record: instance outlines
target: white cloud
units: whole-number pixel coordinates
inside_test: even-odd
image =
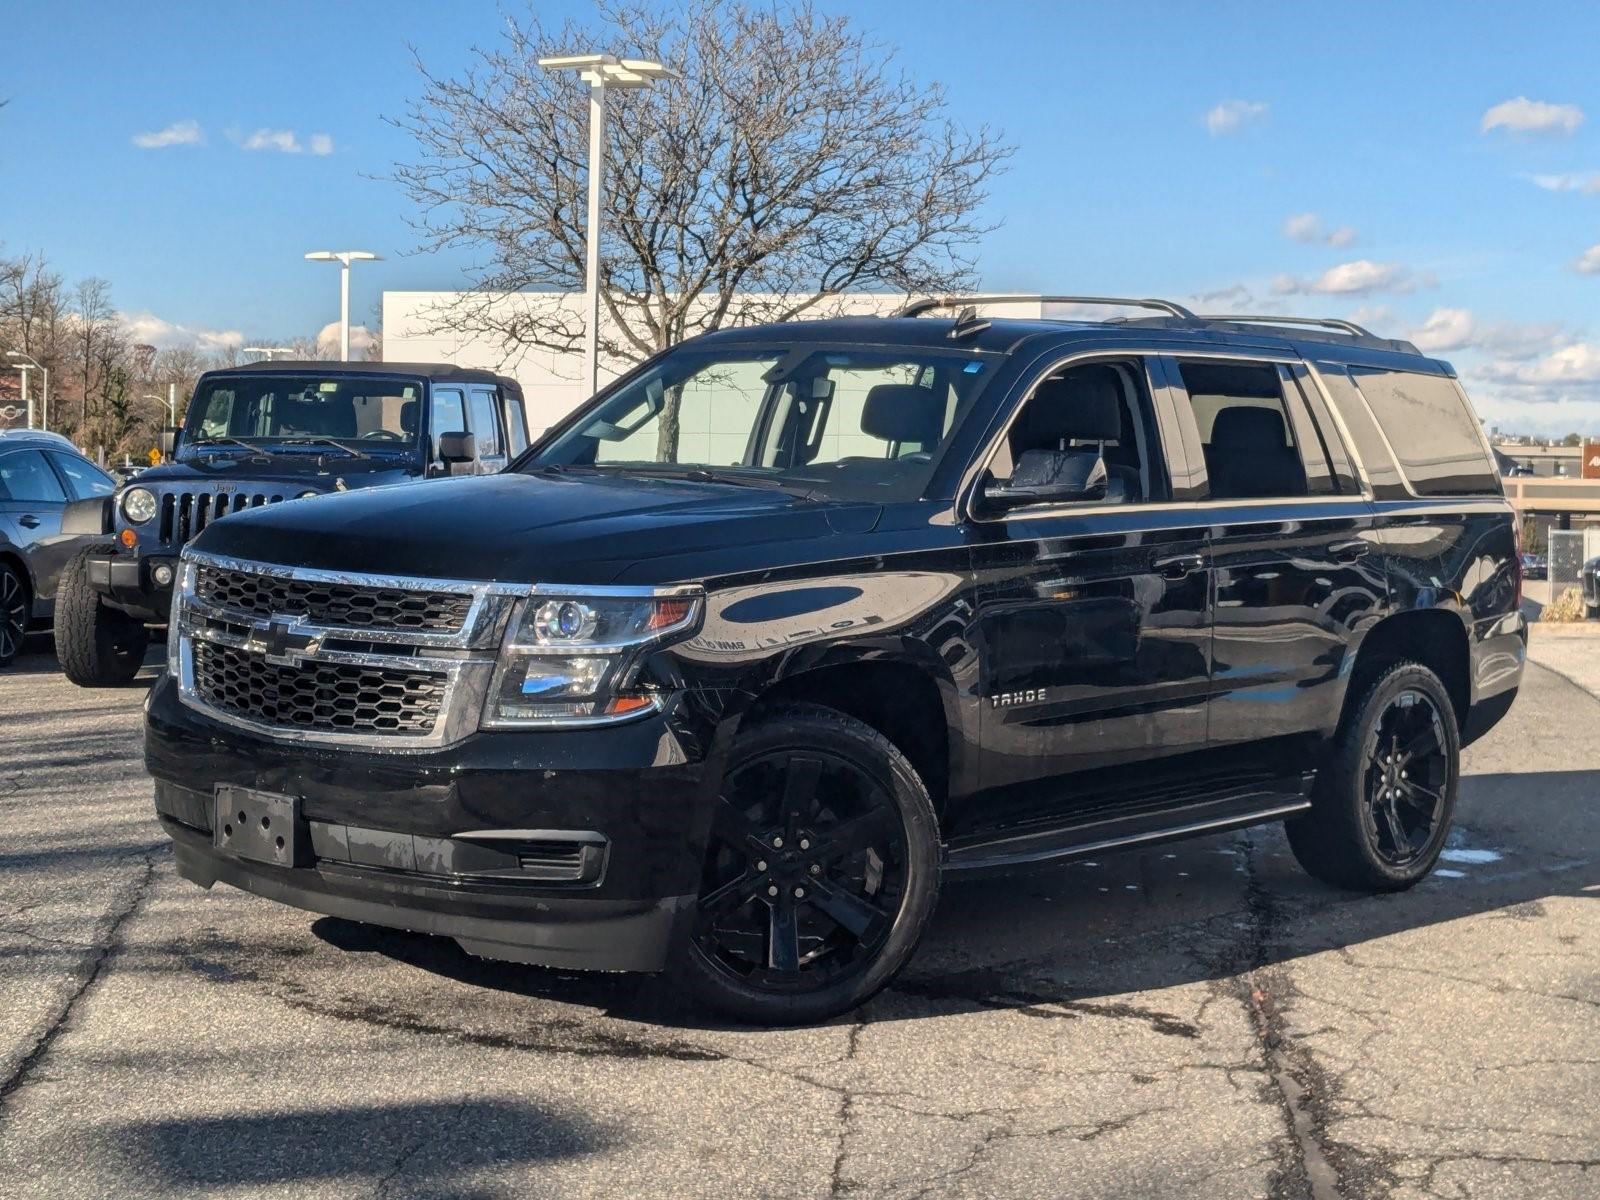
[[[1364,259],[1341,264],[1329,269],[1315,279],[1304,279],[1282,274],[1274,279],[1272,286],[1275,293],[1281,295],[1310,294],[1341,295],[1366,295],[1378,292],[1407,293],[1432,284],[1431,276],[1417,274],[1398,264],[1380,263]]]
[[[1587,275],[1600,274],[1600,242],[1586,249],[1572,265],[1578,273]]]
[[[1293,215],[1286,220],[1282,228],[1283,235],[1289,240],[1303,244],[1320,243],[1335,247],[1345,247],[1353,243],[1357,236],[1356,230],[1348,226],[1341,226],[1329,231],[1324,230],[1320,217],[1316,213],[1308,212]]]
[[[310,153],[317,156],[324,156],[333,153],[333,143],[330,135],[323,133],[314,133],[309,136],[308,142],[303,144],[294,130],[276,130],[261,128],[247,136],[232,134],[243,149],[249,151],[272,151],[290,154]]]
[[[1429,353],[1455,350],[1471,344],[1476,326],[1471,312],[1465,309],[1447,308],[1437,308],[1427,319],[1423,326],[1411,332],[1408,338],[1421,350]]]
[[[350,329],[350,348],[352,360],[364,358],[376,340],[370,329],[364,325],[352,325]],[[320,352],[337,357],[340,347],[340,326],[338,321],[327,323],[318,333],[316,340]]]
[[[191,119],[176,122],[161,130],[139,133],[133,136],[132,143],[139,148],[156,149],[182,145],[199,145],[204,143],[204,134],[198,122]]]
[[[1588,171],[1552,174],[1538,174],[1527,177],[1538,187],[1552,191],[1572,191],[1584,194],[1600,194],[1600,171]]]
[[[1229,99],[1221,102],[1207,112],[1204,119],[1207,130],[1213,137],[1237,133],[1243,125],[1257,121],[1265,117],[1269,108],[1268,104],[1237,99]]]
[[[1422,325],[1406,335],[1419,349],[1429,353],[1468,350],[1478,351],[1501,360],[1520,361],[1551,353],[1573,342],[1573,336],[1555,322],[1520,323],[1503,321],[1483,322],[1468,310],[1456,308],[1436,308]]]
[[[148,312],[119,314],[125,334],[131,342],[151,345],[159,349],[168,349],[190,347],[203,351],[213,351],[242,346],[245,339],[243,332],[235,330],[214,330],[190,328],[167,321]]]
[[[1572,104],[1553,104],[1520,96],[1496,105],[1487,110],[1482,117],[1480,128],[1484,134],[1500,128],[1515,133],[1556,133],[1569,134],[1575,131],[1585,118],[1581,109]]]
[[[1573,384],[1591,385],[1600,383],[1600,345],[1588,342],[1575,342],[1558,350],[1529,362],[1512,366],[1502,363],[1491,364],[1489,372],[1503,381],[1534,385]]]

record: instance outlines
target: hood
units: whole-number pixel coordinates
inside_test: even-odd
[[[631,564],[645,559],[761,543],[799,542],[845,530],[870,530],[881,510],[878,505],[808,500],[779,491],[728,484],[606,476],[508,474],[418,482],[399,487],[348,492],[242,512],[207,528],[192,544],[198,550],[250,560],[355,572],[518,582],[608,583]]]
[[[260,457],[242,453],[183,459],[142,471],[135,482],[148,487],[205,487],[221,483],[261,485],[281,484],[300,489],[335,490],[340,479],[349,488],[365,487],[414,477],[418,467],[410,457],[378,455],[363,459],[344,456],[334,452],[320,454],[298,451],[292,454],[272,455],[265,461]]]

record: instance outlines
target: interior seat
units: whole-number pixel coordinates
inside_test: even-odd
[[[1114,368],[1106,364],[1092,364],[1042,382],[1011,428],[1009,440],[1014,465],[1013,482],[1020,485],[1057,478],[1060,464],[1046,460],[1064,453],[1092,453],[1103,459],[1107,442],[1122,443],[1123,435],[1121,379]],[[1122,464],[1106,462],[1110,485],[1107,500],[1124,501],[1142,494],[1139,469]],[[1092,449],[1071,449],[1072,442],[1092,443]]]
[[[860,422],[862,433],[900,446],[915,445],[923,452],[930,452],[937,447],[943,435],[944,407],[943,398],[930,389],[916,384],[880,384],[871,388],[865,397]]]
[[[1238,405],[1218,410],[1213,422],[1210,441],[1204,449],[1213,497],[1223,499],[1307,495],[1306,476],[1297,451],[1290,445],[1282,413],[1273,408]]]

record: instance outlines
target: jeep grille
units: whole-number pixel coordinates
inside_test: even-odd
[[[280,502],[287,498],[283,494],[271,493],[170,492],[163,495],[161,503],[160,536],[161,542],[179,549],[214,520],[234,512]]]

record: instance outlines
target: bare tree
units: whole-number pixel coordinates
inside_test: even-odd
[[[79,282],[73,292],[72,330],[75,357],[80,371],[81,397],[78,427],[85,430],[89,421],[91,399],[99,392],[106,381],[106,372],[116,356],[109,353],[112,341],[117,340],[115,311],[110,299],[109,282],[99,278],[90,277]]]
[[[784,319],[825,310],[852,290],[952,291],[971,281],[973,248],[989,228],[978,215],[988,184],[1012,151],[987,127],[968,130],[950,118],[943,88],[914,80],[844,17],[820,14],[808,3],[767,7],[699,0],[674,8],[606,0],[596,24],[546,29],[535,15],[508,25],[504,43],[464,72],[424,73],[424,93],[395,124],[415,138],[417,160],[396,166],[395,177],[419,208],[414,223],[426,249],[467,246],[483,256],[475,283],[483,292],[539,292],[512,306],[470,292],[436,314],[438,327],[488,337],[510,354],[525,346],[570,350],[583,338],[582,318],[547,293],[581,287],[583,278],[588,106],[582,85],[536,66],[540,56],[591,49],[660,59],[680,74],[647,90],[608,93],[608,166],[605,180],[601,351],[614,365],[634,363],[693,334],[723,326]]]

